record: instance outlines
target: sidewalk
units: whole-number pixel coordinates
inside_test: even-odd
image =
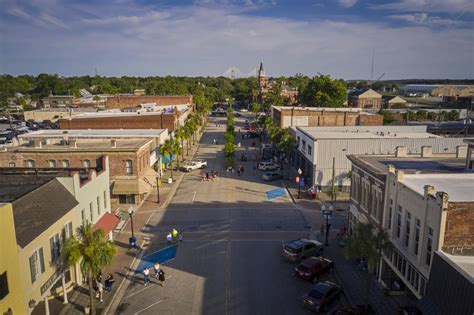
[[[102,271],[103,279],[111,272],[115,278],[115,283],[111,292],[104,291],[103,296],[104,302],[95,301],[96,310],[97,314],[102,314],[107,307],[112,301],[119,288],[121,283],[125,280],[130,267],[134,261],[144,249],[129,249],[129,244],[128,239],[131,232],[130,219],[126,224],[121,233],[114,234],[114,242],[118,251],[113,263]],[[146,230],[146,225],[155,212],[165,209],[171,200],[185,173],[177,171],[173,171],[173,176],[174,180],[172,184],[168,184],[168,179],[172,173],[168,169],[163,175],[160,190],[160,204],[157,204],[157,192],[155,188],[146,199],[136,210],[133,219],[135,236],[137,237],[137,244],[140,248],[146,240],[146,235],[141,231]],[[87,284],[75,287],[68,295],[69,304],[62,304],[62,298],[56,298],[50,301],[50,309],[56,310],[61,309],[59,313],[55,312],[55,314],[84,314],[84,306],[89,304],[89,290]],[[184,156],[186,161],[192,159],[199,147],[201,138],[205,130],[198,137],[193,148],[189,152],[188,156],[185,149]],[[172,164],[176,167],[176,162]],[[180,161],[180,164],[184,163]]]

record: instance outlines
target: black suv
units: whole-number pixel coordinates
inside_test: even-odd
[[[327,311],[329,305],[338,300],[341,296],[342,292],[341,288],[332,282],[328,281],[317,283],[303,298],[303,302],[305,306],[317,312]]]

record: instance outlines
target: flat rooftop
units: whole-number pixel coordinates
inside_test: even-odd
[[[76,139],[76,147],[72,147],[69,145],[59,143],[47,144],[43,144],[42,147],[36,147],[32,144],[26,143],[19,146],[7,147],[7,151],[31,152],[52,151],[64,152],[65,151],[83,152],[92,151],[135,151],[153,140],[149,139],[116,139],[116,147],[112,147],[111,141],[107,139]]]
[[[361,108],[343,107],[345,108],[317,107],[309,107],[289,106],[273,106],[271,107],[280,111],[285,109],[292,110],[290,109],[302,111],[304,110],[309,111],[314,111],[321,112],[319,111],[332,112],[354,112],[358,113],[359,112],[363,112],[363,109]],[[373,115],[375,115],[372,113],[364,112],[364,114]]]
[[[74,120],[72,119],[96,118],[117,117],[140,116],[155,116],[164,114],[165,115],[174,113],[174,108],[176,107],[180,113],[184,113],[188,110],[190,105],[184,104],[183,105],[179,105],[157,106],[156,110],[151,112],[145,111],[121,111],[117,109],[97,112],[90,112],[77,115],[73,116],[69,118],[63,118],[68,119]],[[128,109],[134,109],[137,107],[132,107]]]
[[[469,173],[473,172],[465,168],[465,158],[457,158],[452,154],[447,154],[443,156],[436,154],[439,157],[423,157],[417,156],[399,157],[384,155],[375,156],[371,155],[351,155],[347,157],[357,165],[367,168],[377,174],[386,174],[388,171],[388,165],[392,165],[399,170],[403,170],[405,174],[411,174],[420,173],[424,174],[429,173]]]
[[[93,112],[97,112],[97,109],[95,108],[89,108],[85,107],[87,108],[70,108],[72,109],[66,108],[51,108],[41,109],[30,111],[28,112],[67,112],[71,111],[72,113],[76,113],[81,112],[79,113]]]
[[[291,127],[294,131],[299,131],[303,133],[314,140],[327,139],[385,139],[390,138],[394,139],[411,138],[441,138],[441,137],[427,132],[427,126],[323,126],[319,126],[317,127]]]
[[[63,138],[67,136],[71,138],[129,138],[138,137],[160,137],[161,134],[167,130],[163,129],[87,129],[83,130],[79,129],[65,130],[60,130],[51,129],[47,130],[41,130],[25,134],[19,136],[20,139],[43,138]]]
[[[451,173],[445,174],[407,174],[403,176],[402,183],[407,187],[422,195],[424,194],[424,185],[430,185],[434,187],[435,191],[442,191],[448,193],[450,201],[465,202],[470,201],[474,201],[474,173]]]
[[[461,256],[453,255],[446,253],[442,251],[437,252],[441,257],[447,261],[453,266],[463,273],[466,278],[470,280],[471,283],[474,283],[474,257],[470,256]]]

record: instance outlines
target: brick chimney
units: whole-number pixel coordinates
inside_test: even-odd
[[[423,158],[427,157],[431,157],[433,156],[432,151],[432,146],[422,146],[421,151],[421,157]]]
[[[403,146],[398,146],[397,145],[396,150],[395,156],[398,157],[407,157],[408,152],[407,147]]]

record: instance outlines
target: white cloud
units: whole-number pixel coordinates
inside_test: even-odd
[[[430,16],[426,13],[417,13],[413,14],[390,15],[389,18],[402,21],[413,24],[421,25],[438,26],[454,26],[463,24],[462,22],[450,19],[447,19],[435,16]]]
[[[433,30],[421,23],[404,27],[392,28],[386,24],[363,22],[346,23],[327,20],[306,21],[248,15],[226,8],[214,9],[197,5],[153,11],[132,5],[123,7],[113,15],[100,18],[106,22],[100,24],[97,19],[86,19],[82,16],[75,16],[76,10],[66,19],[71,30],[53,33],[22,23],[6,32],[0,73],[24,73],[55,72],[65,75],[93,74],[95,66],[102,75],[221,75],[231,64],[246,72],[251,71],[263,58],[268,75],[291,75],[299,72],[311,75],[321,72],[348,79],[369,77],[372,49],[376,52],[375,74],[386,72],[385,78],[474,78],[473,68],[465,66],[471,63],[474,53],[472,43],[472,31],[468,29],[449,29]],[[428,14],[414,17],[412,21],[436,21]],[[29,47],[36,47],[41,51],[48,51],[48,54],[34,54]]]
[[[358,1],[359,0],[337,0],[338,4],[343,7],[345,8],[349,8],[355,5]]]
[[[424,12],[452,13],[457,13],[474,12],[474,1],[470,0],[400,0],[386,4],[378,5],[374,5],[373,8],[388,9],[400,11],[413,12],[421,11]]]

